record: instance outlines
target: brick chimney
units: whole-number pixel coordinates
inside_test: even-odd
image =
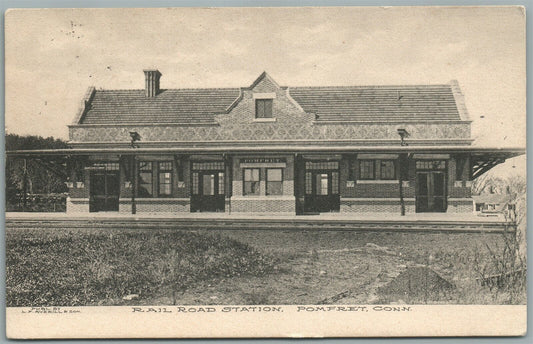
[[[145,78],[145,93],[146,97],[154,97],[159,93],[160,89],[160,83],[159,81],[162,74],[156,69],[147,69],[149,70],[144,70]]]

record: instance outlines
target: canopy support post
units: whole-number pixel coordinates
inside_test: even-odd
[[[23,171],[23,209],[24,213],[26,211],[27,203],[27,188],[28,180],[27,175],[28,177],[27,168],[27,160],[28,159],[24,158]]]
[[[405,166],[407,158],[407,154],[400,154],[398,159],[399,165],[399,172],[398,176],[399,182],[399,186],[400,208],[400,214],[401,216],[405,216],[405,205],[403,187],[403,183]]]
[[[136,158],[135,154],[133,154],[131,160],[132,165],[131,168],[131,174],[132,178],[131,179],[132,187],[131,212],[132,214],[136,214],[136,198],[135,200],[137,189],[137,179],[136,162]]]

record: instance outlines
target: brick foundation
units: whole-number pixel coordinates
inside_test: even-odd
[[[401,209],[400,199],[385,198],[381,199],[375,198],[363,199],[365,198],[341,199],[340,212],[345,213],[400,213]],[[410,199],[404,199],[405,211],[407,213],[415,213],[415,199],[408,198]]]
[[[242,195],[243,191],[243,182],[240,180],[233,180],[232,185],[232,194],[235,195]]]
[[[295,197],[291,196],[262,196],[256,197],[238,196],[234,196],[225,200],[225,213],[252,213],[295,214]],[[341,198],[340,213],[400,213],[400,203],[399,199],[391,198]],[[160,199],[137,199],[136,204],[137,212],[142,213],[185,213],[190,212],[190,198],[174,198]],[[469,213],[474,211],[473,200],[470,198],[449,198],[447,212],[450,213]],[[85,213],[89,212],[89,198],[72,198],[68,197],[66,201],[66,213]],[[131,213],[131,199],[121,199],[119,205],[119,213]],[[414,198],[406,198],[404,201],[406,213],[415,213],[416,207]]]
[[[288,195],[286,196],[294,195],[294,181],[292,180],[284,180],[283,183],[283,195]]]
[[[448,205],[447,212],[450,213],[470,213],[474,211],[474,206],[473,199],[469,198],[461,199],[453,198],[449,198],[448,201]]]
[[[266,213],[289,214],[295,214],[295,198],[292,196],[283,196],[277,197],[273,196],[259,197],[237,197],[233,196],[230,201],[231,209],[232,213],[242,212],[251,213]],[[225,212],[229,212],[227,208]]]
[[[89,211],[89,199],[87,198],[73,198],[67,197],[66,202],[66,212],[69,213],[88,213]]]
[[[172,198],[164,199],[158,198],[160,199],[136,199],[136,211],[139,213],[179,213],[190,212],[190,198],[178,198],[180,199]],[[119,205],[119,213],[131,213],[131,199],[121,199]]]

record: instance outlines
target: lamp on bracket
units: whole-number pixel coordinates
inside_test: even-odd
[[[133,132],[129,132],[131,139],[131,144],[132,148],[138,148],[137,142],[141,140],[141,137],[139,133],[135,131],[131,131]]]
[[[402,146],[406,146],[409,144],[405,142],[405,139],[409,137],[410,135],[407,131],[406,129],[402,128],[398,128],[397,131],[401,139],[401,141],[400,145]]]
[[[130,180],[132,189],[131,198],[131,210],[132,214],[136,214],[136,201],[135,199],[137,191],[137,182],[136,178],[137,174],[136,169],[136,158],[135,154],[132,154],[131,159],[131,165],[132,163],[131,169]],[[138,148],[137,142],[141,140],[141,137],[139,133],[135,131],[131,131],[133,132],[129,132],[131,139],[131,148]]]

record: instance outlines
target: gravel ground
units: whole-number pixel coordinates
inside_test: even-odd
[[[474,282],[477,276],[475,260],[484,261],[483,253],[487,245],[497,248],[502,246],[502,234],[466,233],[401,233],[330,231],[294,231],[224,230],[218,232],[237,240],[251,245],[265,253],[277,257],[280,261],[275,272],[263,277],[238,277],[207,282],[189,288],[176,296],[176,303],[181,305],[252,304],[353,304],[398,303],[498,303],[489,290],[482,289]],[[412,299],[406,297],[379,295],[378,288],[385,286],[408,268],[426,266],[447,281],[457,286],[456,292],[443,296]],[[168,294],[142,301],[146,305],[173,304],[173,298]]]

